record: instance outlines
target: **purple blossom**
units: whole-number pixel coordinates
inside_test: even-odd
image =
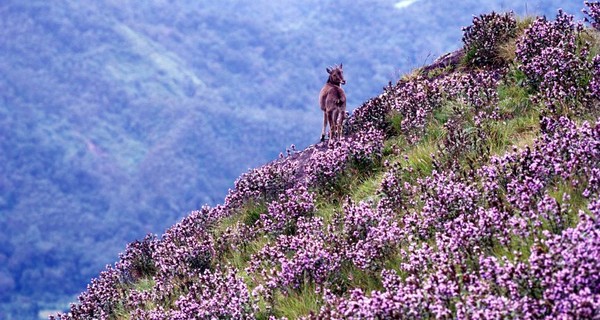
[[[578,105],[587,106],[590,100],[589,93],[586,87],[578,84],[589,76],[591,67],[587,59],[589,43],[581,43],[579,36],[583,30],[583,24],[573,22],[574,18],[560,10],[555,21],[549,21],[544,18],[537,18],[517,42],[516,57],[519,64],[518,68],[526,75],[531,86],[538,92],[534,97],[535,101],[543,103],[547,112],[551,115],[566,115],[572,109],[580,113],[576,108]]]
[[[516,35],[517,25],[514,13],[510,12],[500,14],[493,12],[488,14],[483,14],[474,18],[471,26],[463,28],[463,36],[462,40],[464,44],[467,55],[468,61],[471,65],[478,66],[482,66],[492,64],[497,64],[501,62],[498,53],[499,45]]]
[[[342,255],[360,269],[369,270],[377,270],[381,268],[381,264],[386,257],[393,253],[400,239],[400,229],[394,212],[383,206],[373,209],[371,204],[366,202],[362,202],[355,206],[352,202],[347,202],[344,206],[344,212],[343,217],[339,214],[334,217],[334,225],[338,226],[338,230],[331,230],[329,235],[333,238],[331,242],[335,243]]]
[[[592,96],[596,97],[596,100],[600,99],[600,55],[598,55],[594,57],[592,64],[592,79],[590,83],[590,87],[589,89]]]
[[[586,6],[588,8],[581,11],[589,17],[585,17],[585,21],[591,24],[593,28],[597,29],[595,30],[600,30],[600,2],[596,1],[591,2],[589,1],[585,1],[584,3]]]
[[[229,208],[239,208],[249,201],[267,201],[276,199],[278,195],[294,185],[296,176],[298,169],[295,162],[287,160],[289,158],[283,158],[249,171],[236,180],[234,185],[234,189],[229,191],[225,199],[225,206]]]
[[[261,215],[262,230],[267,233],[276,236],[280,234],[294,234],[296,227],[296,221],[301,217],[311,216],[315,209],[314,200],[314,194],[310,192],[302,185],[294,189],[288,189],[284,194],[280,195],[279,199],[270,203],[267,212]]]
[[[264,296],[268,302],[277,289],[285,295],[291,290],[301,291],[307,284],[325,285],[334,279],[340,267],[340,256],[327,245],[325,236],[323,232],[323,224],[322,219],[314,217],[310,218],[299,217],[297,224],[297,230],[296,235],[280,235],[272,244],[264,246],[260,251],[251,258],[250,265],[247,270],[260,285],[255,294]]]

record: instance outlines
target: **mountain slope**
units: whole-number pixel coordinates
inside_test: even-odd
[[[460,26],[468,24],[472,13],[512,8],[525,13],[522,1],[484,2],[471,0],[452,5],[441,1],[419,1],[400,10],[394,8],[395,1],[369,1],[349,3],[314,1],[274,3],[270,1],[203,3],[163,1],[141,4],[137,1],[56,2],[11,0],[0,3],[0,263],[0,318],[35,318],[40,310],[62,306],[84,288],[89,278],[115,259],[124,244],[151,232],[160,232],[201,204],[216,204],[223,198],[235,177],[248,169],[267,162],[293,143],[301,149],[317,141],[322,119],[314,98],[325,79],[324,67],[341,61],[347,66],[349,109],[380,92],[382,86],[402,73],[458,46]],[[560,1],[529,2],[529,12],[553,15]],[[578,12],[580,4],[568,3],[569,12]]]
[[[598,316],[600,184],[600,66],[598,30],[582,28],[572,17],[560,11],[555,19],[516,19],[514,15],[493,13],[474,17],[472,26],[464,30],[464,48],[406,76],[355,110],[345,125],[345,138],[329,146],[321,143],[289,154],[240,176],[222,205],[201,208],[167,230],[160,238],[152,235],[130,244],[115,267],[110,266],[79,296],[79,303],[57,318],[177,319],[217,317],[234,318],[357,318],[536,318],[568,316],[591,319]],[[564,68],[553,78],[554,68]]]

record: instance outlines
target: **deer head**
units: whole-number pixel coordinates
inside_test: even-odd
[[[330,67],[326,68],[327,72],[328,72],[329,76],[328,82],[339,86],[341,84],[346,84],[346,82],[343,75],[343,64],[338,65],[340,66],[335,66],[332,68]]]

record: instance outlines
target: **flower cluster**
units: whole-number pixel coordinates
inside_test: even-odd
[[[469,215],[475,211],[477,200],[480,194],[476,187],[465,181],[451,172],[436,172],[434,171],[431,176],[418,180],[417,183],[421,188],[421,194],[422,207],[420,211],[412,211],[403,218],[406,223],[405,227],[412,231],[413,234],[422,237],[427,237],[446,228],[448,222],[455,220],[458,216]]]
[[[592,66],[592,79],[590,83],[590,87],[589,90],[592,96],[597,98],[595,99],[600,99],[600,55],[598,55],[593,59]]]
[[[161,315],[155,313],[149,318],[154,319],[176,319],[180,320],[195,319],[254,319],[254,313],[257,307],[253,304],[246,284],[240,277],[236,275],[236,269],[228,268],[222,272],[218,270],[213,272],[207,270],[199,275],[195,282],[190,286],[187,294],[180,296],[175,303],[175,308]]]
[[[352,161],[360,166],[368,166],[381,157],[385,137],[383,131],[371,128],[360,132],[353,137],[349,138],[349,143],[348,147],[350,159]]]
[[[335,186],[337,178],[344,172],[348,159],[348,150],[346,140],[341,140],[336,147],[323,150],[315,150],[305,166],[306,180],[306,184],[309,186],[321,187],[324,191],[330,189]]]
[[[280,234],[294,234],[296,227],[296,221],[301,217],[311,216],[315,209],[314,198],[314,194],[310,192],[303,185],[297,188],[289,189],[279,197],[278,201],[274,201],[269,204],[267,213],[261,215],[262,230],[267,233],[276,236]]]
[[[411,143],[419,140],[423,133],[433,112],[437,110],[444,102],[455,101],[473,111],[475,124],[479,126],[487,120],[499,120],[501,116],[498,106],[497,88],[503,75],[507,73],[505,69],[495,69],[489,71],[485,70],[445,75],[432,79],[420,76],[409,80],[402,80],[395,86],[388,88],[382,96],[385,104],[390,104],[390,110],[400,115],[402,119],[400,126],[401,133],[406,135]]]
[[[465,51],[467,55],[468,63],[475,66],[493,65],[502,62],[498,56],[498,46],[516,36],[517,25],[514,13],[510,12],[500,14],[493,12],[488,14],[483,14],[474,18],[471,26],[463,28],[463,36],[462,40],[465,47]]]
[[[127,278],[131,281],[136,281],[136,280],[144,277],[153,276],[156,272],[156,266],[153,259],[154,251],[153,251],[157,244],[157,238],[155,235],[149,234],[141,241],[137,240],[127,245],[125,252],[120,254],[120,260],[115,267]]]
[[[339,230],[333,230],[329,233],[335,238],[332,242],[336,244],[340,253],[349,261],[359,268],[366,270],[379,270],[384,259],[395,250],[400,237],[400,229],[393,211],[383,206],[375,209],[371,208],[372,204],[364,202],[356,205],[349,202],[344,205],[344,216],[338,215],[334,217],[334,225],[339,225]]]
[[[551,22],[544,17],[538,17],[524,32],[523,36],[517,40],[516,57],[518,62],[522,64],[520,68],[532,80],[538,80],[539,83],[542,76],[536,68],[535,61],[542,53],[545,49],[552,48],[566,48],[569,52],[573,50],[576,44],[576,35],[583,30],[582,24],[575,24],[573,16],[566,14],[560,9],[555,20]]]
[[[534,98],[544,104],[547,112],[553,115],[565,115],[569,109],[575,108],[578,104],[585,105],[589,99],[586,87],[579,84],[589,77],[590,67],[587,58],[589,44],[580,42],[579,34],[583,31],[583,24],[574,22],[572,16],[559,11],[555,21],[549,21],[544,18],[537,18],[517,42],[516,56],[519,63],[519,69],[524,72],[530,83],[539,93]]]
[[[478,71],[467,74],[459,79],[459,84],[455,87],[461,89],[455,94],[459,97],[457,99],[473,109],[476,124],[486,120],[499,120],[500,116],[498,106],[498,93],[497,89],[502,73],[497,71]]]
[[[225,230],[214,236],[214,242],[215,252],[218,256],[218,258],[222,258],[229,253],[241,251],[246,249],[247,244],[257,238],[260,234],[260,228],[256,225],[249,225],[239,220],[235,225],[227,227]]]
[[[310,218],[298,218],[296,236],[280,235],[273,245],[267,245],[252,257],[247,271],[254,276],[261,284],[255,290],[255,294],[262,294],[267,301],[271,300],[274,293],[277,289],[285,295],[291,290],[299,291],[309,284],[323,285],[331,281],[335,277],[340,265],[340,256],[327,245],[323,227],[322,219],[314,217]]]
[[[414,198],[418,191],[418,188],[407,181],[405,177],[409,177],[415,173],[411,167],[404,166],[400,163],[389,164],[385,162],[385,166],[389,168],[385,173],[377,192],[385,198],[385,203],[388,207],[397,211],[407,211],[408,207],[412,207],[416,204]]]
[[[153,260],[155,261],[157,269],[157,274],[156,278],[163,282],[167,283],[173,279],[184,279],[198,271],[202,271],[210,268],[215,255],[214,240],[212,236],[207,230],[210,230],[212,221],[208,217],[217,210],[206,207],[201,211],[194,212],[185,218],[180,222],[167,230],[162,237],[161,241],[156,243],[153,254]]]
[[[86,291],[79,295],[78,300],[78,304],[72,304],[68,314],[59,314],[55,317],[51,315],[50,320],[59,319],[87,319],[91,320],[96,319],[108,319],[110,314],[116,309],[126,295],[126,289],[124,285],[121,281],[121,272],[107,265],[106,270],[101,272],[98,278],[92,280],[88,286]]]
[[[444,252],[434,251],[428,248],[420,250],[416,250],[414,263],[418,263],[425,269],[416,269],[403,280],[394,270],[382,270],[381,276],[385,291],[373,291],[369,296],[360,289],[353,289],[347,298],[335,296],[329,292],[325,293],[324,298],[326,304],[314,318],[321,319],[398,319],[452,318],[451,301],[459,297],[460,289],[454,282],[460,279],[453,265],[457,260]]]
[[[250,171],[244,174],[235,181],[233,190],[230,190],[225,199],[225,206],[232,208],[238,208],[249,201],[268,201],[277,198],[278,195],[294,185],[298,168],[294,161],[288,161],[288,158],[283,158]]]
[[[199,273],[183,295],[179,296],[174,302],[174,308],[166,310],[160,306],[153,309],[144,308],[141,304],[130,312],[130,318],[148,320],[168,320],[175,319],[179,320],[196,319],[255,319],[254,314],[257,308],[250,296],[247,286],[241,278],[236,275],[237,270],[227,266],[224,270],[206,271]]]
[[[579,217],[580,221],[575,228],[569,228],[558,234],[545,233],[546,238],[538,241],[532,245],[530,258],[525,262],[502,260],[492,257],[481,258],[479,271],[471,273],[467,288],[469,293],[457,306],[457,314],[462,318],[503,318],[507,317],[530,318],[565,318],[592,319],[600,315],[598,312],[600,305],[597,285],[599,280],[600,260],[598,256],[600,234],[599,230],[600,204],[597,200],[589,205],[592,217],[580,211]]]
[[[595,30],[600,30],[600,2],[596,1],[592,2],[586,1],[584,3],[587,7],[587,9],[582,10],[584,14],[585,14],[590,17],[585,17],[585,21],[591,24],[593,28],[597,29]]]
[[[443,139],[438,145],[438,149],[432,157],[434,168],[439,171],[448,170],[452,170],[460,173],[471,169],[480,163],[485,163],[489,157],[488,133],[486,126],[490,119],[487,114],[482,112],[472,120],[476,123],[472,126],[469,125],[469,120],[464,112],[459,109],[455,109],[453,116],[443,125],[446,130],[446,134]]]
[[[440,104],[442,100],[442,92],[440,86],[433,80],[421,77],[405,81],[401,81],[394,87],[389,89],[387,100],[393,110],[402,116],[401,128],[402,132],[408,136],[411,141],[417,141],[424,130],[429,116]]]
[[[385,136],[382,130],[370,128],[358,131],[347,137],[337,142],[334,147],[322,149],[314,148],[309,158],[303,168],[304,178],[304,184],[309,187],[316,187],[321,189],[325,194],[334,191],[338,180],[346,170],[349,164],[355,165],[358,169],[369,168],[376,163],[381,156]]]
[[[386,132],[388,128],[388,123],[387,119],[390,109],[390,105],[385,102],[388,95],[386,91],[379,97],[369,100],[355,110],[350,118],[346,122],[347,132],[352,133],[371,129],[380,130]]]

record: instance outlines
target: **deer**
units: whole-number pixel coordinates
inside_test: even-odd
[[[345,115],[346,115],[346,96],[344,91],[341,86],[345,84],[346,82],[343,75],[343,64],[338,65],[340,66],[329,67],[325,68],[329,76],[327,81],[321,90],[319,97],[320,107],[323,112],[323,127],[321,137],[321,142],[325,142],[326,128],[329,123],[329,144],[331,145],[342,137],[342,127]]]

